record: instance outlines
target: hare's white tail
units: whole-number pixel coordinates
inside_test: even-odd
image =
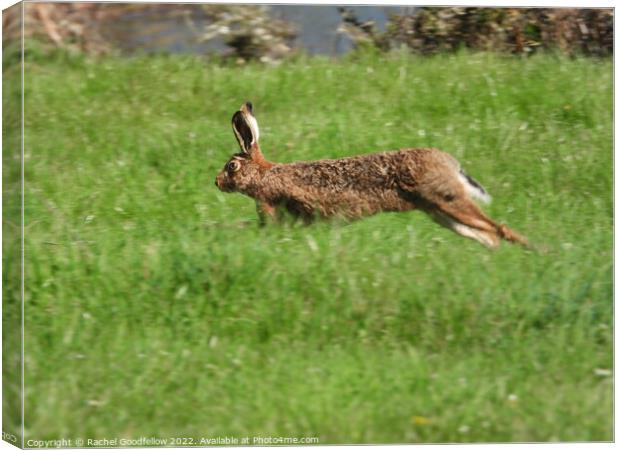
[[[461,169],[460,169],[458,175],[459,179],[465,188],[467,193],[470,197],[483,203],[487,204],[491,202],[491,197],[483,187],[474,179]]]

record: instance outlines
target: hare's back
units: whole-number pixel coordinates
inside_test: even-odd
[[[282,165],[277,170],[283,176],[293,179],[300,184],[318,187],[329,187],[333,189],[363,189],[370,186],[392,186],[395,179],[405,172],[411,174],[431,164],[451,164],[454,160],[451,156],[436,149],[428,148],[420,148],[418,149],[404,149],[377,153],[373,153],[337,159],[328,159],[298,162]]]

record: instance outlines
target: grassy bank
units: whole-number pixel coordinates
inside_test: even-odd
[[[26,439],[177,437],[200,438],[260,436],[317,437],[324,443],[612,440],[612,210],[612,62],[539,56],[523,59],[463,54],[453,57],[365,56],[339,60],[305,59],[275,67],[222,67],[198,59],[160,56],[95,61],[65,58],[30,61],[26,67],[26,424]],[[228,120],[245,99],[254,101],[265,156],[277,161],[334,157],[413,146],[435,146],[452,153],[495,197],[487,212],[547,249],[539,255],[506,245],[494,253],[442,229],[421,213],[385,214],[354,223],[258,228],[252,200],[219,192],[212,182],[236,145]]]

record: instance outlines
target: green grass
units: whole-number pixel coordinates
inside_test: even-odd
[[[398,55],[354,55],[337,61],[305,58],[275,67],[214,65],[198,58],[155,56],[126,59],[34,58],[26,65],[25,113],[26,221],[26,439],[255,436],[318,437],[323,444],[362,443],[541,441],[612,441],[612,378],[605,373],[612,365],[612,61],[548,56],[525,59],[477,54],[422,58]],[[420,212],[380,215],[350,224],[320,223],[308,227],[283,225],[258,229],[254,203],[244,196],[219,193],[213,179],[237,146],[228,120],[246,99],[254,101],[265,156],[276,161],[338,157],[404,147],[435,146],[450,152],[495,198],[487,213],[522,233],[546,250],[537,254],[506,244],[495,253],[439,227]]]

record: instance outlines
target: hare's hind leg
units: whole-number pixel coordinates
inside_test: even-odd
[[[461,197],[450,201],[440,202],[435,205],[440,214],[444,215],[457,222],[457,225],[449,227],[461,235],[475,239],[487,246],[492,247],[498,247],[500,238],[513,243],[518,243],[525,246],[529,246],[528,241],[523,237],[503,224],[498,224],[484,214],[478,206],[470,199],[466,197]],[[481,239],[470,236],[466,234],[480,235],[485,237]],[[465,233],[458,230],[459,226],[465,227]],[[491,246],[482,241],[486,240],[493,243]]]
[[[499,224],[499,232],[502,238],[510,242],[520,244],[530,249],[534,249],[534,248],[525,237],[514,231],[504,224]]]
[[[456,220],[437,209],[437,210],[428,211],[435,222],[453,231],[462,236],[475,240],[484,245],[490,248],[498,248],[500,241],[496,233],[492,231],[483,230],[466,225]]]

